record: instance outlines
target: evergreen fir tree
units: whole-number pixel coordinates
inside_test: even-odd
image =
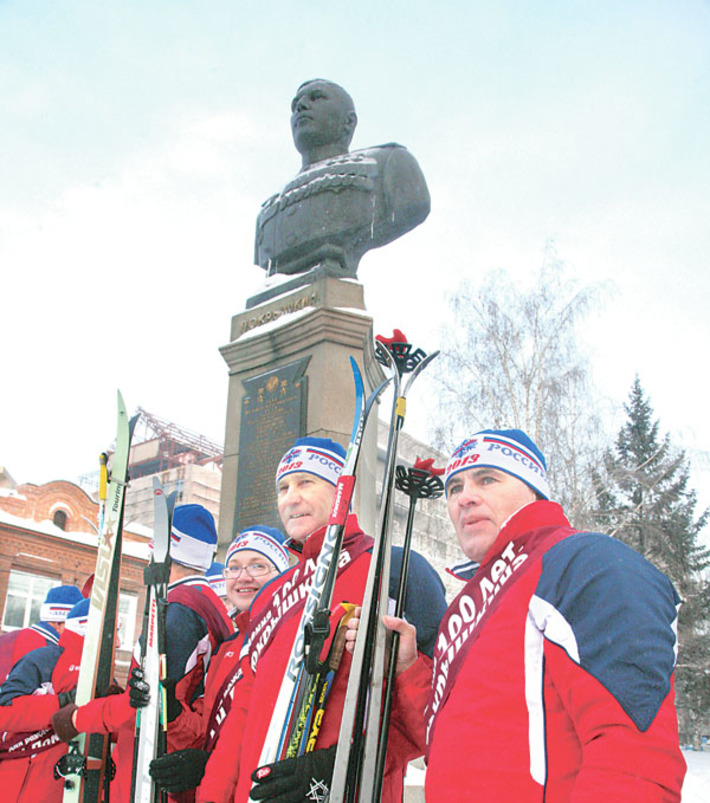
[[[595,517],[597,527],[632,546],[666,574],[673,582],[683,602],[679,618],[679,658],[676,674],[677,705],[683,737],[699,745],[700,718],[710,716],[710,584],[704,572],[710,565],[710,550],[699,543],[698,538],[710,515],[710,509],[695,518],[696,492],[688,488],[689,468],[684,452],[672,448],[669,435],[660,438],[658,421],[653,418],[653,410],[637,375],[625,408],[627,418],[618,435],[614,449],[605,454],[603,471],[595,474],[594,480],[597,491]]]

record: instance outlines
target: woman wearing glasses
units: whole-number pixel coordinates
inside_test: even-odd
[[[274,528],[259,525],[243,530],[228,548],[224,573],[227,597],[233,607],[230,612],[236,628],[235,634],[223,642],[216,654],[212,656],[207,675],[202,718],[205,731],[204,749],[190,749],[175,751],[151,763],[151,775],[157,784],[170,793],[185,793],[196,788],[203,776],[207,760],[217,741],[221,725],[230,709],[235,685],[240,677],[239,662],[249,618],[249,607],[261,589],[289,567],[289,558],[282,533]],[[181,794],[179,799],[184,802],[193,799],[194,795]]]

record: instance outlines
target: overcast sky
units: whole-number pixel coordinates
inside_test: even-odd
[[[359,273],[378,332],[398,327],[427,352],[437,347],[448,295],[463,275],[479,280],[492,268],[503,267],[522,282],[539,267],[549,240],[579,283],[611,282],[606,305],[585,327],[597,385],[611,405],[624,402],[637,371],[665,430],[686,448],[710,451],[710,417],[706,400],[710,303],[710,157],[710,2],[702,0],[480,0],[476,3],[361,0],[357,3],[275,0],[262,4],[225,0],[148,0],[108,4],[87,0],[0,0],[0,79],[2,91],[0,214],[2,389],[0,396],[0,461],[19,482],[71,478],[96,469],[97,455],[115,436],[115,390],[120,387],[131,410],[139,406],[218,441],[223,439],[228,371],[217,349],[228,341],[231,318],[263,283],[263,272],[252,264],[254,222],[260,203],[294,175],[301,163],[289,136],[289,103],[299,82],[321,76],[344,84],[355,100],[360,120],[353,148],[396,141],[411,149],[427,177],[432,199],[432,215],[418,230],[363,259]],[[413,435],[427,437],[422,425],[432,401],[421,396],[410,400]]]

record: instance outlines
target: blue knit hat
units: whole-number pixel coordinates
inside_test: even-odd
[[[234,540],[227,551],[226,560],[227,565],[233,556],[244,550],[252,550],[258,552],[270,561],[280,573],[286,570],[289,565],[289,556],[284,544],[284,535],[277,529],[261,525],[245,528]]]
[[[72,607],[67,616],[65,624],[66,629],[85,637],[88,624],[90,601],[88,598],[82,598],[82,600]]]
[[[454,450],[446,468],[445,485],[448,495],[448,484],[451,477],[458,473],[472,468],[489,467],[499,469],[523,481],[544,499],[549,499],[550,493],[547,477],[546,461],[541,451],[524,431],[517,429],[499,430],[485,429],[466,439]]]
[[[43,603],[40,609],[40,621],[51,622],[64,622],[68,614],[73,607],[84,598],[78,587],[73,585],[65,585],[55,587],[49,590]]]
[[[298,472],[305,472],[318,476],[335,486],[344,466],[346,453],[344,448],[337,442],[327,438],[305,437],[296,440],[292,448],[285,453],[277,467],[276,478],[276,485],[284,477],[290,474]]]
[[[170,555],[173,561],[188,567],[205,572],[211,565],[218,539],[214,519],[211,513],[202,506],[197,504],[186,504],[175,508],[173,516],[170,543]]]
[[[214,592],[220,597],[226,597],[227,593],[226,588],[226,581],[223,572],[225,565],[222,563],[215,561],[211,565],[206,572],[205,576]]]

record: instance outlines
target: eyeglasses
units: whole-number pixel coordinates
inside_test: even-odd
[[[223,571],[223,576],[226,578],[238,578],[242,572],[246,572],[252,578],[262,577],[274,569],[271,565],[263,563],[254,563],[243,567],[226,567]]]

